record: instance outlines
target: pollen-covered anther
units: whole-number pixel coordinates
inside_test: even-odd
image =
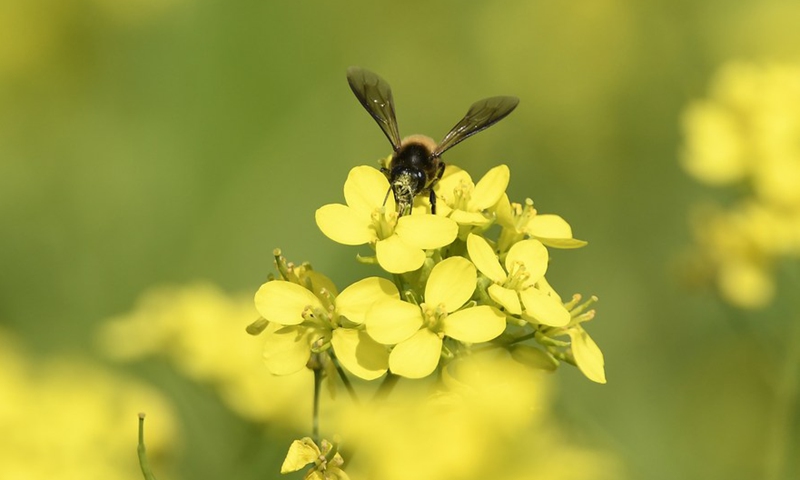
[[[581,294],[575,293],[572,297],[570,301],[564,304],[565,308],[569,311],[572,311],[582,298]]]
[[[530,278],[530,274],[523,263],[518,260],[511,265],[505,285],[506,288],[514,290],[522,290],[524,285],[527,283]]]
[[[576,316],[573,316],[573,322],[576,323],[580,323],[592,320],[595,316],[595,310],[593,309]]]
[[[429,329],[435,331],[437,330],[440,323],[447,315],[446,310],[442,304],[433,307],[423,303],[420,307],[423,315],[423,325]]]
[[[531,198],[526,198],[524,206],[520,206],[520,211],[517,217],[517,225],[519,231],[526,225],[537,215],[537,211],[533,206],[533,202]]]
[[[569,303],[567,307],[572,317],[576,318],[585,311],[592,305],[598,301],[598,297],[593,295],[586,301],[580,304],[571,306],[572,302]],[[581,296],[577,294],[574,296],[578,297],[578,301],[580,301]]]
[[[459,210],[467,210],[471,195],[474,188],[470,183],[463,179],[458,186],[454,190],[454,195],[453,208]]]

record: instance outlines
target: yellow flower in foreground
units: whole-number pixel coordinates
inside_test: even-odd
[[[548,289],[538,288],[537,283],[543,281],[549,258],[547,250],[540,241],[533,239],[523,240],[513,245],[508,252],[505,259],[505,269],[500,263],[492,248],[487,241],[478,235],[470,234],[467,239],[467,248],[471,259],[480,271],[494,282],[488,289],[489,296],[513,315],[523,314],[522,306],[524,306],[524,314],[541,324],[552,326],[563,326],[569,323],[570,315],[558,297],[549,293]]]
[[[486,211],[497,203],[504,194],[509,182],[510,176],[509,168],[505,165],[500,165],[491,169],[478,183],[474,184],[469,174],[465,171],[453,165],[447,165],[442,178],[436,185],[435,192],[440,201],[436,205],[443,215],[447,216],[461,225],[482,226],[488,225],[494,220]]]
[[[376,301],[384,299],[398,299],[399,295],[395,286],[388,280],[376,277],[369,277],[349,286],[336,297],[330,296],[332,302],[324,302],[308,289],[292,282],[277,280],[263,284],[255,295],[255,304],[258,311],[266,320],[284,327],[266,332],[264,357],[271,372],[278,375],[290,374],[301,370],[306,364],[313,350],[318,351],[329,343],[342,365],[358,377],[368,380],[377,378],[386,373],[388,353],[385,347],[372,340],[361,328],[341,328],[345,317],[353,326],[362,325],[367,308]]]
[[[21,342],[0,329],[0,432],[0,478],[36,480],[55,479],[97,479],[142,480],[142,475],[136,462],[135,449],[135,420],[138,412],[145,411],[157,419],[158,426],[148,434],[147,443],[155,469],[164,470],[174,462],[175,447],[179,444],[177,415],[165,396],[147,385],[127,376],[115,373],[94,362],[69,356],[52,357],[46,360],[36,357],[20,348]]]
[[[454,242],[458,232],[457,224],[452,220],[443,216],[426,214],[414,214],[397,217],[393,195],[387,195],[389,184],[385,176],[375,168],[361,165],[351,170],[345,183],[344,192],[347,205],[329,204],[318,209],[315,216],[316,222],[321,231],[332,240],[347,245],[371,244],[375,248],[377,260],[381,267],[391,273],[403,273],[420,269],[426,257],[425,250],[440,248]]]
[[[395,346],[389,357],[389,367],[393,373],[410,378],[422,378],[433,372],[439,362],[443,337],[447,336],[463,342],[484,342],[494,339],[505,330],[505,315],[493,307],[482,305],[459,310],[471,297],[476,287],[477,273],[473,264],[463,257],[452,257],[442,261],[433,268],[425,286],[424,303],[418,306],[398,299],[387,299],[376,302],[368,309],[365,322],[368,334],[380,343]]]
[[[496,208],[497,221],[503,227],[498,244],[501,251],[507,251],[510,246],[528,236],[536,239],[546,246],[565,249],[579,248],[588,245],[586,241],[575,239],[570,226],[562,217],[552,214],[539,214],[533,207],[533,203],[529,198],[524,205],[509,202],[508,196],[504,194],[497,203]]]
[[[334,427],[348,439],[347,445],[359,452],[346,467],[353,478],[389,480],[494,479],[579,480],[607,480],[625,478],[620,464],[607,452],[591,450],[571,439],[553,411],[554,378],[513,361],[506,352],[498,349],[458,358],[443,369],[440,390],[432,394],[428,388],[416,388],[415,382],[400,382],[390,396],[378,405],[344,405]]]

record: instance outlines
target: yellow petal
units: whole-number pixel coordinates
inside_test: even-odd
[[[520,296],[525,309],[525,315],[531,317],[537,322],[546,325],[559,327],[567,325],[571,318],[570,314],[560,301],[556,298],[548,295],[535,288],[528,288],[520,292]]]
[[[386,299],[374,303],[367,312],[365,321],[367,332],[373,339],[384,344],[393,345],[409,338],[422,326],[423,318],[419,307],[409,303],[394,299]]]
[[[485,275],[494,282],[499,283],[503,283],[507,278],[506,272],[500,264],[492,248],[484,238],[474,234],[470,234],[467,238],[467,247],[470,258],[477,268]]]
[[[409,378],[424,378],[433,372],[438,364],[441,353],[442,340],[439,336],[426,328],[421,328],[412,337],[395,346],[389,357],[389,368],[394,373]]]
[[[480,212],[459,210],[454,210],[448,217],[460,225],[468,225],[479,226],[491,224],[492,219]]]
[[[515,264],[518,262],[522,263],[530,276],[525,286],[531,285],[543,277],[547,269],[549,256],[546,248],[540,241],[533,239],[529,239],[518,242],[511,247],[506,257],[505,263],[507,271],[511,272]]]
[[[281,473],[283,474],[300,470],[307,465],[316,461],[321,454],[319,449],[310,437],[304,437],[303,439],[293,441],[281,468]]]
[[[470,261],[463,257],[456,256],[443,260],[432,269],[425,288],[425,303],[434,308],[443,303],[447,312],[452,312],[463,306],[472,295],[476,287],[477,275],[475,267]]]
[[[519,297],[517,291],[503,287],[497,284],[489,285],[488,292],[489,296],[496,302],[505,308],[510,313],[516,315],[521,314],[521,307]]]
[[[268,369],[275,375],[288,375],[299,371],[304,368],[311,354],[309,332],[303,327],[284,327],[274,332],[266,334],[263,352],[263,356]]]
[[[557,299],[560,303],[564,303],[561,297],[549,283],[544,276],[538,280],[536,284],[536,288],[540,291],[548,295]]]
[[[324,235],[338,243],[346,245],[360,245],[371,242],[377,238],[374,230],[370,228],[372,221],[370,215],[363,215],[354,209],[344,205],[338,204],[328,204],[318,209],[315,214],[315,219],[318,226]]]
[[[584,375],[589,379],[597,383],[606,384],[606,379],[604,369],[604,358],[601,350],[591,338],[586,331],[579,327],[575,328],[571,328],[568,332],[570,336],[572,344],[572,353],[579,368]]]
[[[302,312],[308,307],[322,308],[322,304],[312,292],[296,284],[281,280],[275,280],[262,285],[255,295],[255,306],[261,316],[270,321],[285,325],[297,325],[303,322]]]
[[[332,280],[323,274],[313,270],[306,270],[303,275],[311,281],[311,286],[314,293],[316,295],[322,300],[322,295],[321,293],[323,289],[325,290],[334,296],[338,295],[338,290]]]
[[[459,189],[462,183],[465,182],[469,185],[473,184],[471,177],[467,172],[453,165],[448,164],[445,169],[443,176],[437,183],[436,188],[437,195],[445,201],[445,203],[452,203],[454,200],[454,190]]]
[[[587,241],[571,238],[553,238],[539,237],[535,237],[545,245],[553,248],[566,249],[574,249],[583,247],[589,244]]]
[[[498,224],[506,228],[516,230],[515,222],[510,202],[508,195],[504,193],[500,198],[498,202],[494,207]]]
[[[505,315],[494,307],[484,305],[470,308],[469,308],[450,314],[444,319],[443,328],[445,334],[460,341],[473,343],[489,341],[497,337],[505,330],[506,324]]]
[[[399,299],[399,294],[395,285],[390,281],[386,279],[378,277],[370,277],[359,281],[347,287],[336,299],[336,310],[340,315],[344,315],[351,321],[359,324],[363,323],[367,311],[370,306],[377,301],[386,298],[392,298]]]
[[[404,273],[416,270],[420,268],[424,262],[426,257],[424,250],[409,245],[405,242],[397,235],[393,235],[386,239],[378,241],[376,245],[376,256],[381,267],[389,273]]]
[[[349,371],[360,378],[367,380],[373,380],[384,374],[388,368],[388,359],[389,353],[386,347],[374,341],[366,332],[352,329],[339,328],[333,331],[331,343],[337,357],[343,366]]]
[[[362,216],[369,217],[373,210],[384,205],[384,199],[386,199],[387,207],[394,208],[394,198],[392,194],[386,195],[389,191],[389,184],[384,174],[372,167],[366,166],[359,166],[351,169],[344,186],[344,194],[347,205],[356,211]]]
[[[412,246],[422,249],[430,249],[439,248],[448,245],[454,241],[458,232],[458,226],[453,220],[439,215],[418,214],[416,215],[407,215],[399,218],[396,226],[395,233],[403,239],[403,241]]]
[[[543,244],[556,248],[579,248],[587,245],[587,242],[573,238],[570,225],[560,216],[551,214],[535,215],[528,223],[524,229],[526,233],[540,240]]]
[[[470,210],[475,210],[479,211],[487,209],[496,204],[504,194],[509,182],[510,176],[510,169],[505,165],[500,165],[493,168],[476,184],[470,200]]]

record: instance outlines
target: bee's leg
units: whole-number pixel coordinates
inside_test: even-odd
[[[430,198],[431,208],[432,214],[436,214],[436,197],[434,191],[434,187],[437,182],[442,178],[445,168],[445,164],[443,162],[439,162],[436,174],[436,178],[434,182],[430,186],[430,195],[429,200]]]
[[[390,186],[385,196],[382,206],[385,206],[386,202],[388,199],[389,194],[393,191],[392,190],[391,186]]]
[[[390,177],[390,175],[391,173],[389,169],[383,166],[380,169],[381,173],[383,173],[386,177],[388,180]]]
[[[440,162],[437,169],[436,178],[437,181],[441,179],[443,175],[445,169],[445,165],[444,162]]]

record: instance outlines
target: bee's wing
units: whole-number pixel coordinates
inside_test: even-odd
[[[475,102],[469,109],[466,115],[450,131],[439,144],[434,152],[434,156],[438,156],[447,150],[469,137],[489,127],[502,119],[512,112],[519,103],[519,98],[508,96],[497,96],[488,98]]]
[[[348,82],[355,95],[364,107],[376,121],[387,137],[396,151],[400,145],[400,138],[395,113],[395,109],[390,85],[383,78],[368,70],[358,67],[349,67],[347,71]]]

